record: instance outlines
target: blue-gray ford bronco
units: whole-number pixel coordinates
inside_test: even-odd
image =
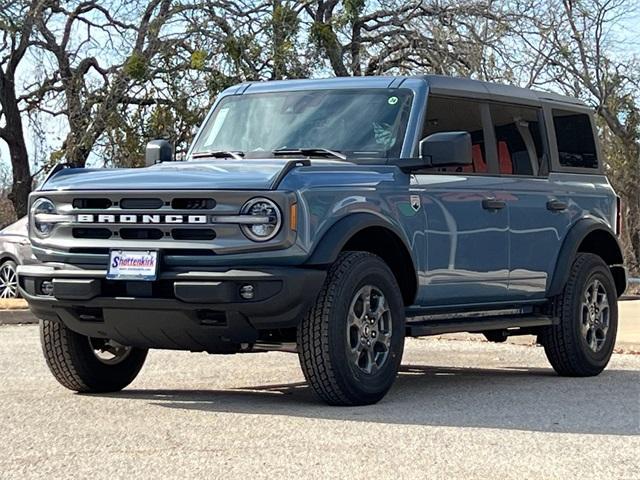
[[[553,94],[469,80],[435,76],[348,78],[240,84],[221,93],[200,129],[184,161],[175,161],[170,143],[158,139],[147,146],[146,167],[121,169],[58,168],[30,198],[30,241],[41,264],[19,268],[19,287],[40,322],[43,353],[56,380],[77,392],[109,392],[125,388],[139,373],[149,348],[186,350],[216,354],[295,349],[307,381],[322,400],[338,406],[376,403],[389,390],[399,370],[405,338],[456,332],[476,332],[497,343],[512,335],[536,335],[556,373],[566,376],[597,376],[609,362],[617,333],[617,299],[625,290],[627,278],[620,246],[620,203],[605,175],[591,110],[577,100]]]

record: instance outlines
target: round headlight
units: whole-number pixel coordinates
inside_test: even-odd
[[[41,237],[47,237],[52,233],[55,223],[50,223],[39,221],[37,216],[40,214],[56,214],[56,208],[53,202],[46,198],[40,198],[35,201],[32,207],[33,226],[36,234]]]
[[[258,223],[243,224],[241,228],[244,234],[250,239],[257,242],[267,241],[276,236],[282,224],[282,218],[280,210],[274,202],[265,198],[255,198],[248,201],[242,208],[241,213],[247,215],[263,218],[265,220]]]

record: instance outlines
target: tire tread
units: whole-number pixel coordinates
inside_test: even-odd
[[[49,368],[56,379],[60,383],[66,388],[80,392],[88,391],[89,387],[85,384],[74,365],[69,345],[68,331],[61,322],[41,320],[41,343],[45,359]]]
[[[105,365],[95,358],[89,345],[88,338],[69,329],[61,321],[40,320],[41,346],[47,364],[52,374],[61,385],[68,389],[82,393],[101,393],[118,391],[125,387],[133,381],[143,366],[147,353],[146,349],[134,348],[125,359],[115,365]]]
[[[341,384],[336,369],[341,366],[333,365],[330,352],[332,347],[329,332],[330,316],[340,296],[341,279],[362,262],[379,262],[387,271],[390,279],[399,293],[399,288],[392,273],[379,257],[368,252],[356,251],[348,251],[340,254],[338,258],[329,269],[326,280],[320,291],[314,304],[309,310],[298,327],[297,336],[298,351],[300,363],[305,377],[312,388],[322,400],[331,405],[353,406],[373,403],[380,398],[367,398],[355,394]]]
[[[575,295],[581,295],[583,286],[579,281],[586,270],[591,270],[600,266],[606,265],[601,258],[596,255],[588,253],[579,253],[571,267],[569,277],[562,293],[551,301],[551,312],[552,316],[559,319],[559,323],[546,328],[543,332],[540,340],[549,361],[557,373],[562,376],[590,376],[597,375],[603,369],[587,363],[580,356],[581,347],[579,343],[580,339],[575,335],[574,302]]]

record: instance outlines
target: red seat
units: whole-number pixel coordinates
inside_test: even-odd
[[[481,145],[480,144],[476,144],[472,146],[472,165],[466,165],[462,171],[471,173],[475,172],[478,173],[482,173],[487,171],[487,167],[483,157]]]
[[[499,170],[501,174],[513,174],[513,166],[510,154],[507,143],[504,141],[498,141],[498,148]]]
[[[463,167],[462,171],[472,173],[487,173],[487,165],[484,159],[481,146],[479,143],[472,146],[472,165],[468,165]],[[510,153],[506,142],[501,140],[498,144],[498,150],[499,170],[501,174],[513,174],[513,167]]]

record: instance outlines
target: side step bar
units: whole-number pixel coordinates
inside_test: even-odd
[[[517,316],[485,316],[430,320],[426,320],[418,322],[407,322],[406,327],[406,335],[412,337],[436,335],[448,333],[465,332],[473,333],[496,330],[519,329],[526,329],[557,324],[559,320],[557,318],[543,315],[521,315]]]

